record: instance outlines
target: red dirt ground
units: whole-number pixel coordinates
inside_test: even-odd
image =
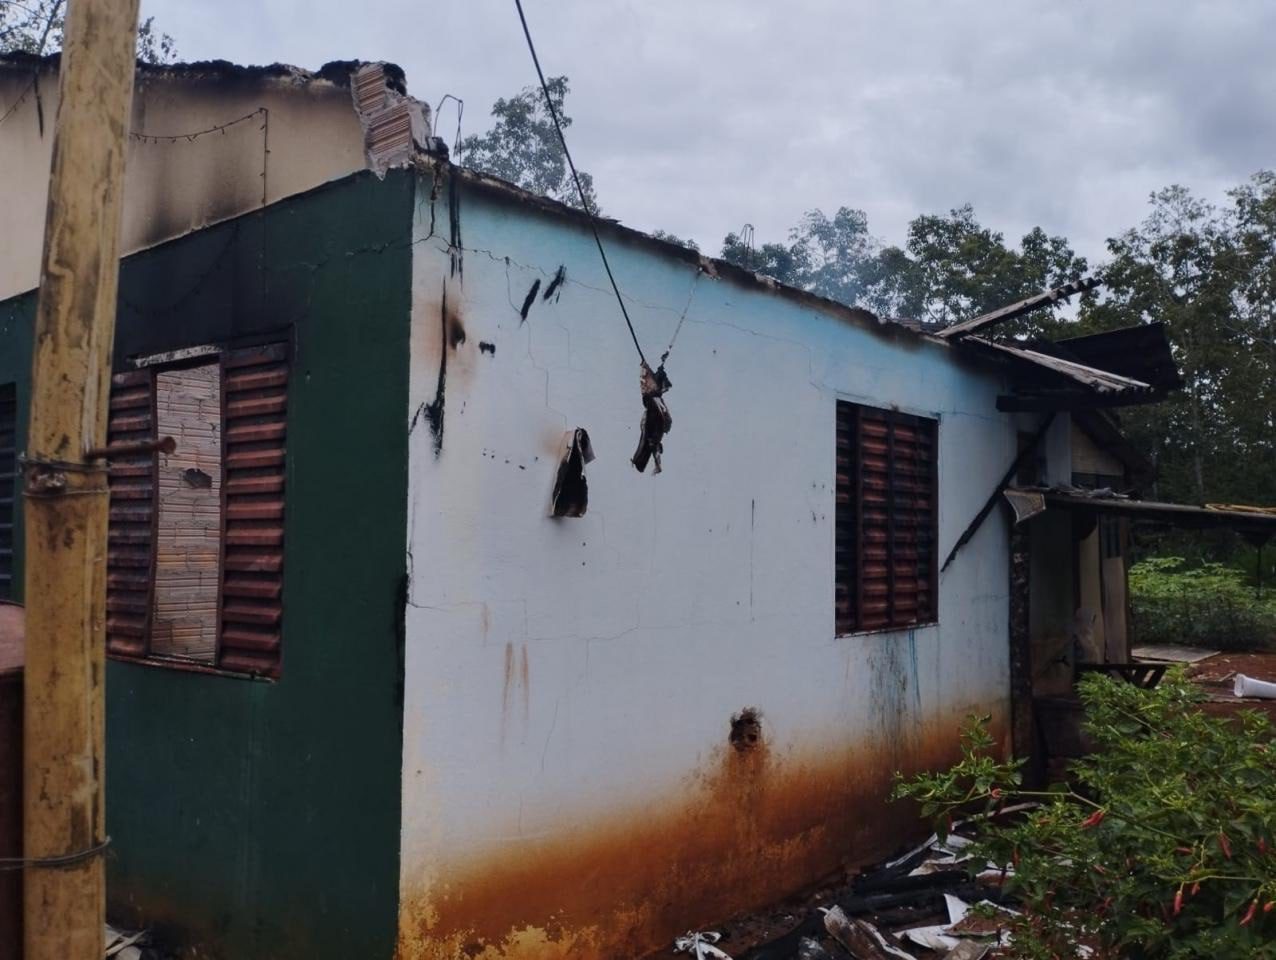
[[[1276,682],[1276,652],[1237,652],[1219,654],[1188,667],[1188,675],[1205,689],[1210,699],[1203,708],[1214,715],[1229,715],[1245,709],[1251,709],[1266,713],[1276,722],[1276,700],[1252,698],[1236,698],[1233,693],[1233,677],[1239,672],[1255,679]]]

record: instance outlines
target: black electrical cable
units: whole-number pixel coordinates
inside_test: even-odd
[[[627,312],[622,296],[612,272],[597,227],[597,221],[583,190],[580,179],[572,158],[538,58],[523,9],[521,0],[515,0],[517,9],[529,50],[543,90],[548,108],[557,132],[583,208],[588,216],[593,234],[602,262],[641,361],[650,369],[635,332],[633,324]]]

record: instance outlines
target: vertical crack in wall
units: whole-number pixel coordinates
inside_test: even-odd
[[[409,430],[413,430],[423,415],[429,425],[433,439],[436,458],[440,455],[443,443],[447,366],[447,359],[449,348],[449,330],[446,281],[445,280],[441,300],[440,318],[441,330],[439,371],[434,401],[427,403],[423,403],[414,414]]]
[[[449,177],[448,193],[449,201],[449,248],[451,275],[458,277],[463,280],[463,254],[460,213],[460,193],[459,180],[453,168]]]

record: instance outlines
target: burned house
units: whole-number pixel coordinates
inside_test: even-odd
[[[897,846],[913,825],[912,811],[886,803],[893,776],[952,760],[964,716],[988,713],[1009,750],[1016,694],[1014,520],[999,498],[1018,472],[1032,489],[1128,470],[1101,410],[1157,399],[1169,385],[1115,367],[1110,357],[996,345],[976,327],[931,335],[782,285],[608,221],[600,225],[635,333],[626,330],[583,213],[450,163],[394,68],[338,63],[319,72],[209,64],[143,70],[130,143],[109,442],[173,436],[174,450],[112,461],[107,641],[108,912],[208,958],[638,957],[684,930],[772,900]],[[28,408],[31,334],[56,61],[0,62],[0,104],[19,103],[0,130],[5,209],[25,211],[10,232],[24,238],[0,262],[0,433],[21,452]],[[1072,529],[1031,539],[1041,637],[1078,609],[1046,571],[1074,555]],[[0,515],[1,590],[22,599],[22,523]],[[1118,644],[1120,599],[1099,528],[1095,545],[1105,643]]]

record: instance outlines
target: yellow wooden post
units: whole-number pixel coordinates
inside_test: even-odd
[[[117,290],[124,159],[134,77],[138,0],[70,0],[65,26],[41,277],[36,320],[30,424],[25,470],[25,599],[27,606],[24,744],[25,960],[100,960],[103,954],[104,885],[104,725],[103,712],[108,485],[101,464],[86,461],[86,450],[104,445]]]

